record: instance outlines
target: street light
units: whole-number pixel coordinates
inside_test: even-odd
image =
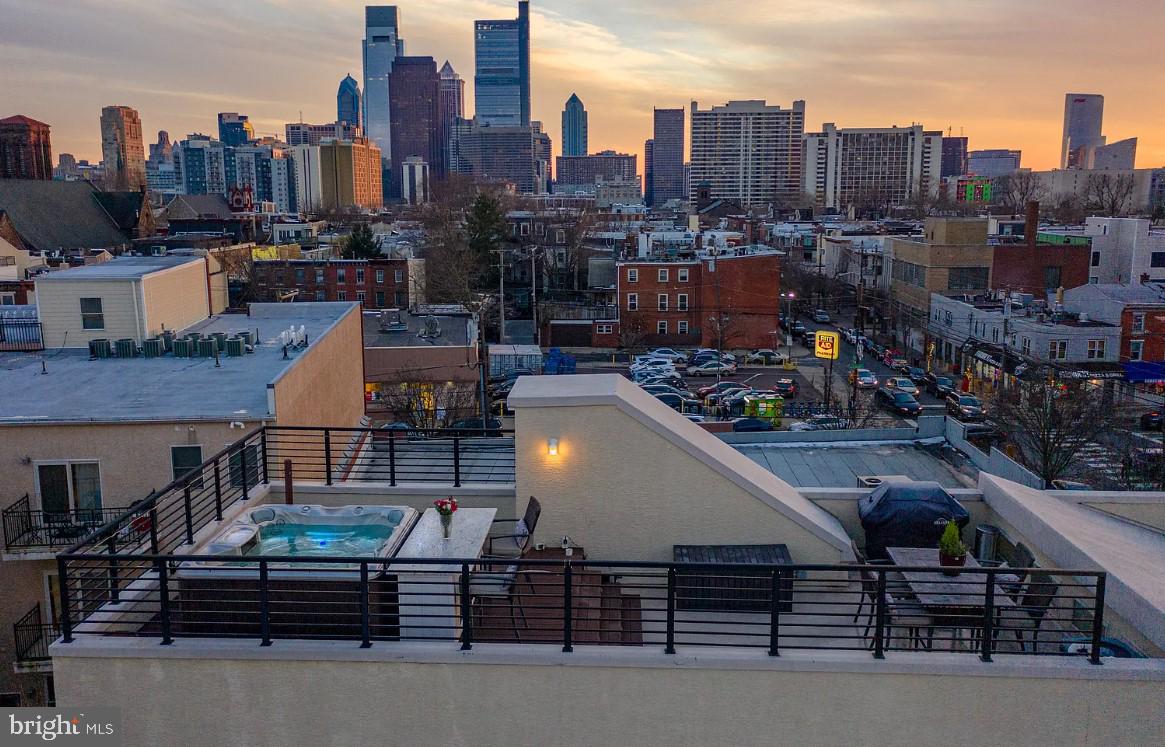
[[[791,349],[792,339],[791,333],[792,311],[792,304],[795,297],[795,292],[788,292],[779,294],[781,298],[787,300],[787,313],[786,317],[785,330],[787,346],[787,360],[791,361],[792,357]]]

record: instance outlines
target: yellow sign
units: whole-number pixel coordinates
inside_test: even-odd
[[[834,360],[838,359],[840,350],[838,333],[818,331],[815,336],[815,357]]]

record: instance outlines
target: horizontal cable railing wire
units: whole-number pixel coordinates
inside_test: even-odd
[[[660,646],[666,654],[685,646],[756,648],[777,656],[783,649],[868,651],[878,659],[893,651],[970,653],[990,662],[994,654],[1053,655],[1076,653],[1071,644],[1082,645],[1093,663],[1100,663],[1105,574],[1086,570],[969,568],[941,582],[941,604],[929,599],[926,581],[904,587],[901,573],[937,569],[875,565],[750,565],[502,559],[410,559],[330,557],[72,553],[60,556],[64,641],[80,634],[146,636],[168,643],[180,637],[253,639],[266,646],[279,639],[352,640],[365,647],[379,641],[445,640],[467,649],[480,642],[554,644],[569,652],[577,645]]]

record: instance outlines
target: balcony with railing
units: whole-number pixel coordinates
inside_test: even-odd
[[[49,645],[60,635],[60,629],[55,623],[42,619],[41,606],[37,604],[13,624],[14,649],[16,666],[21,669],[40,670],[52,665],[48,650]]]
[[[25,495],[0,513],[5,549],[6,553],[47,553],[66,548],[124,512],[125,508],[85,508],[57,511],[32,509],[29,496]]]

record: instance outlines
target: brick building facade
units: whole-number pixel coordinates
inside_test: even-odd
[[[254,262],[255,301],[359,301],[368,309],[395,308],[408,308],[423,301],[419,287],[421,280],[420,262],[403,259],[384,258],[369,260],[264,260]]]
[[[52,165],[50,126],[46,124],[22,115],[0,119],[0,179],[27,179],[48,180],[52,179]]]
[[[1089,280],[1090,247],[1041,244],[1030,246],[1026,243],[996,245],[993,250],[991,275],[993,288],[1033,294],[1040,298],[1045,297],[1046,290],[1061,288],[1069,289],[1087,284]]]

